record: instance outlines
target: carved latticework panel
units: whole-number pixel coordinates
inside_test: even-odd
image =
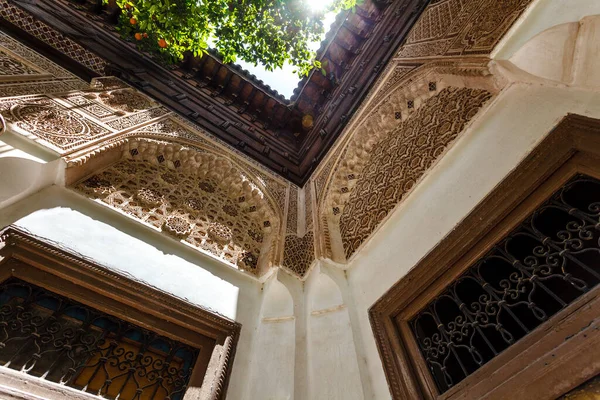
[[[312,231],[306,233],[302,238],[295,235],[288,235],[285,239],[285,244],[283,265],[301,278],[305,276],[315,258],[314,249],[314,235]]]
[[[7,367],[35,376],[43,376],[46,380],[62,384],[110,399],[118,398],[125,400],[162,398],[183,399],[199,350],[81,304],[18,279],[10,279],[0,284],[0,362]]]
[[[416,315],[410,322],[412,332],[440,393],[446,392],[562,310],[600,283],[600,232],[598,228],[600,219],[600,181],[581,175],[574,178],[537,209],[519,226],[481,258]]]
[[[85,49],[74,41],[66,37],[39,20],[34,18],[29,14],[18,7],[10,4],[8,0],[0,0],[0,16],[15,25],[69,57],[77,61],[83,65],[99,74],[103,74],[106,66],[106,61]]]
[[[224,160],[217,159],[214,155],[196,150],[175,147],[162,142],[132,142],[125,148],[125,159],[76,185],[75,189],[154,227],[174,237],[254,274],[259,274],[259,262],[267,264],[270,258],[273,227],[278,227],[279,223],[266,202],[244,177]],[[216,170],[229,176],[218,176]]]
[[[351,193],[340,219],[340,231],[346,257],[350,257],[370,235],[393,208],[397,205],[419,180],[425,172],[444,152],[446,148],[459,134],[487,100],[491,99],[491,94],[483,89],[453,88],[446,88],[430,99],[408,119],[404,121],[390,134],[373,147],[372,154]]]
[[[291,234],[296,234],[298,227],[298,189],[295,185],[290,186],[288,204],[287,214],[286,233]]]
[[[313,224],[313,216],[312,193],[312,188],[310,183],[307,183],[304,190],[305,190],[305,227],[306,231],[312,230]]]

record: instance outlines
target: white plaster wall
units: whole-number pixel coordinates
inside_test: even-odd
[[[55,182],[62,168],[62,162],[55,153],[46,150],[17,134],[7,130],[0,138],[0,208],[5,207]]]
[[[600,88],[600,71],[598,67],[600,60],[600,15],[586,16],[580,21],[557,25],[537,35],[529,41],[510,58],[510,62],[530,75],[571,86],[577,86],[585,88]]]
[[[318,274],[311,283],[311,287],[308,293],[310,299],[311,311],[309,318],[308,346],[309,358],[309,383],[310,399],[321,400],[364,400],[354,341],[348,310],[343,301],[340,289],[331,278],[316,268],[312,274]]]
[[[235,359],[233,372],[228,393],[231,399],[242,399],[249,376],[247,372],[252,353],[252,346],[260,310],[260,282],[225,265],[214,259],[148,228],[102,205],[84,198],[62,187],[50,186],[0,211],[0,226],[6,226],[12,223],[37,235],[55,242],[63,247],[92,259],[104,266],[204,307],[236,320],[242,324],[242,331]],[[0,186],[0,195],[4,189]]]
[[[507,60],[511,58],[513,54],[523,47],[527,42],[540,33],[550,28],[560,24],[580,21],[584,16],[600,14],[600,1],[596,0],[535,0],[527,10],[514,25],[505,37],[494,50],[490,56],[494,59],[502,59]]]
[[[429,173],[414,191],[391,215],[390,219],[374,235],[352,262],[348,271],[349,281],[356,306],[369,374],[372,381],[375,399],[389,399],[390,395],[368,319],[368,308],[396,282],[400,279],[470,212],[476,204],[500,182],[551,130],[569,112],[600,118],[600,93],[581,90],[525,84],[516,84],[502,92],[495,100],[492,108],[486,113],[478,117],[446,155]]]
[[[258,330],[250,374],[251,374],[249,399],[280,400],[290,400],[294,398],[295,353],[296,348],[294,306],[292,296],[286,287],[274,277],[265,286],[262,314]]]

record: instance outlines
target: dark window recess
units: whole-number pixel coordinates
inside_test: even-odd
[[[552,195],[550,199],[539,207],[514,231],[496,245],[409,322],[423,356],[440,392],[444,393],[578,298],[600,282],[600,181],[586,176],[578,175]]]
[[[127,400],[182,399],[199,351],[194,348],[172,340],[33,285],[16,279],[10,279],[0,284],[0,361],[4,366],[107,398]]]

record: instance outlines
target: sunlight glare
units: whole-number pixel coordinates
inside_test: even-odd
[[[331,4],[333,0],[305,0],[310,10],[311,9],[315,13],[324,11]]]

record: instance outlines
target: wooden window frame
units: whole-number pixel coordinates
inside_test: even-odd
[[[600,285],[583,295],[533,331],[443,394],[438,391],[408,324],[415,315],[492,247],[516,227],[547,198],[579,172],[600,179],[600,120],[569,114],[559,124],[474,210],[406,275],[369,308],[369,317],[391,394],[394,399],[437,399],[441,400],[470,399],[554,399],[592,378],[600,373]]]
[[[0,231],[0,282],[14,277],[126,321],[199,349],[201,349],[183,400],[216,400],[225,399],[237,344],[241,329],[241,324],[181,300],[171,295],[118,274],[89,260],[60,248],[14,226],[10,226]]]

